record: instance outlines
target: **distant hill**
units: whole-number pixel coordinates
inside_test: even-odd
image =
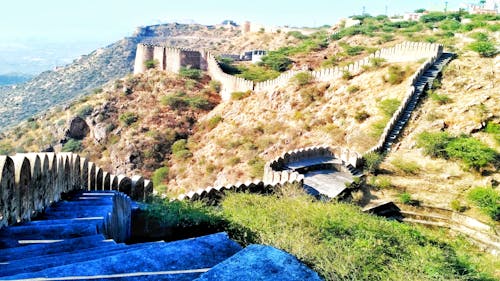
[[[94,51],[87,55],[83,55],[67,65],[52,71],[46,71],[27,82],[16,87],[0,87],[0,98],[3,102],[0,106],[0,131],[32,116],[45,111],[49,108],[67,103],[77,97],[90,93],[93,89],[102,87],[105,83],[122,77],[132,72],[136,46],[139,43],[164,43],[174,46],[188,46],[194,48],[215,46],[222,41],[235,36],[240,31],[220,30],[200,25],[189,25],[172,23],[138,28],[132,36],[125,38],[107,46]]]
[[[23,83],[27,81],[33,77],[31,75],[23,74],[13,73],[11,74],[0,74],[0,86],[6,86],[18,84]]]

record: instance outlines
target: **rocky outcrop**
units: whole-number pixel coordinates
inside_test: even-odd
[[[81,140],[87,136],[90,130],[85,120],[78,116],[69,120],[67,128],[66,133],[65,132],[66,137],[75,139],[80,140]]]

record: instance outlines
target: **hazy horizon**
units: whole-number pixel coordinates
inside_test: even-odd
[[[0,19],[0,74],[15,72],[19,73],[36,74],[69,63],[80,55],[87,54],[96,49],[105,46],[133,33],[136,27],[173,22],[193,21],[202,24],[217,24],[227,19],[235,21],[240,24],[246,20],[270,26],[282,26],[315,27],[335,24],[339,19],[365,12],[372,15],[386,14],[393,15],[413,11],[419,8],[425,8],[433,10],[443,10],[447,1],[449,11],[458,8],[462,0],[434,1],[430,0],[418,1],[408,1],[400,0],[331,2],[331,0],[311,0],[305,5],[298,2],[257,0],[249,2],[222,0],[216,1],[189,0],[173,3],[160,0],[144,0],[140,4],[127,0],[111,0],[107,1],[93,0],[84,1],[49,0],[43,1],[19,0],[2,4],[5,13]]]

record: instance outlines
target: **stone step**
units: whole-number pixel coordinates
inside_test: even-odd
[[[245,280],[274,280],[301,281],[306,280],[311,281],[318,280],[322,280],[318,274],[303,264],[293,256],[285,252],[269,246],[259,245],[251,245],[217,265],[199,277],[196,281],[208,281],[216,280],[220,281]]]
[[[99,235],[88,236],[63,240],[59,242],[49,243],[32,244],[20,247],[4,249],[0,249],[0,263],[11,260],[15,260],[42,255],[66,252],[97,247],[116,243],[112,240],[106,240],[103,235],[97,234]]]
[[[79,276],[83,279],[88,276],[119,274],[124,274],[138,272],[153,272],[179,270],[197,270],[210,268],[223,261],[241,250],[241,246],[228,238],[227,234],[223,233],[219,233],[201,237],[156,245],[151,249],[138,249],[114,255],[107,256],[92,260],[75,263],[62,266],[48,268],[34,273],[23,273],[2,278],[6,280],[10,280],[42,277],[49,276],[52,278],[74,276]],[[202,271],[198,272],[188,272],[176,275],[177,280],[191,280],[200,275]],[[156,275],[153,280],[174,280],[168,275]]]
[[[91,223],[95,225],[100,224],[104,222],[104,217],[89,217],[85,218],[81,218],[65,219],[43,220],[36,220],[22,224],[23,226],[34,225],[39,225],[37,226],[46,225],[60,225],[79,224],[83,223],[87,224]]]
[[[24,240],[55,240],[73,238],[95,235],[98,234],[96,225],[92,224],[72,224],[70,225],[34,225],[10,227],[3,229],[0,233],[0,248],[18,247],[21,246]]]
[[[144,250],[153,251],[159,244],[165,242],[151,242],[149,243],[134,244],[128,246],[124,244],[112,244],[97,248],[93,248],[85,250],[81,250],[73,252],[56,254],[41,256],[14,261],[5,266],[0,266],[0,276],[5,276],[23,273],[36,272],[46,268],[66,265],[83,261],[88,261],[101,258],[102,257],[115,255],[141,249]]]
[[[40,218],[49,220],[50,219],[70,219],[74,218],[97,217],[103,217],[107,215],[107,213],[111,212],[112,208],[108,206],[105,207],[91,208],[84,210],[71,211],[60,210],[62,211],[54,210],[41,215]]]
[[[75,262],[94,259],[108,253],[110,254],[126,247],[126,244],[114,244],[110,243],[110,244],[88,249],[80,249],[76,251],[51,254],[44,255],[12,261],[8,261],[0,264],[0,276],[7,276],[22,273],[35,272],[50,267],[69,264]]]

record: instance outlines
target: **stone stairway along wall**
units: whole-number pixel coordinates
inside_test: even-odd
[[[390,131],[394,128],[395,125],[400,119],[404,113],[405,109],[408,105],[412,99],[417,90],[415,85],[425,72],[428,69],[438,60],[441,55],[443,51],[443,46],[438,44],[432,44],[435,45],[432,49],[433,55],[426,60],[412,76],[409,80],[410,81],[405,96],[401,102],[401,104],[386,125],[382,134],[379,139],[378,143],[368,150],[366,153],[375,152],[380,152],[383,147],[389,136]]]
[[[152,193],[153,187],[151,181],[145,180],[139,176],[135,176],[131,179],[123,175],[116,176],[105,173],[93,163],[84,158],[72,153],[28,153],[11,156],[0,156],[0,228],[26,221],[30,221],[32,217],[40,213],[51,204],[60,200],[61,194],[76,190],[115,190],[120,191],[136,200],[143,200]]]
[[[363,59],[343,67],[326,68],[314,71],[309,71],[291,70],[284,73],[272,80],[256,83],[254,89],[257,92],[268,91],[278,87],[286,86],[291,78],[300,72],[305,72],[310,73],[314,80],[324,82],[334,80],[341,78],[344,72],[348,72],[355,75],[362,71],[363,67],[371,64],[372,59],[376,58],[380,58],[384,59],[388,62],[399,62],[416,61],[422,59],[431,57],[435,55],[441,47],[437,44],[417,42],[404,42],[389,48],[384,48],[379,50],[367,57]]]

